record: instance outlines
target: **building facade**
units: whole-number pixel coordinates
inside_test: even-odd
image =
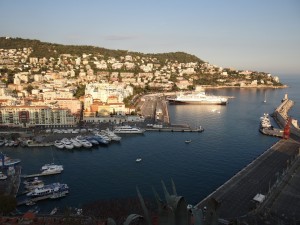
[[[0,108],[0,127],[19,127],[24,128],[37,127],[64,127],[66,126],[71,127],[76,125],[77,121],[76,117],[72,115],[68,109],[55,108],[51,108],[47,106],[4,106]]]

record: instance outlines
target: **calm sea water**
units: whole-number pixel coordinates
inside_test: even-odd
[[[164,181],[171,192],[170,179],[172,178],[176,185],[178,194],[183,195],[190,204],[196,204],[279,140],[280,139],[262,135],[258,132],[259,118],[265,112],[272,113],[286,93],[297,103],[289,113],[294,117],[300,120],[300,90],[300,79],[296,76],[281,77],[283,83],[287,83],[290,87],[286,89],[232,89],[208,90],[209,94],[232,96],[227,106],[175,105],[169,105],[170,116],[172,124],[188,124],[195,127],[200,125],[206,130],[202,133],[171,133],[147,132],[143,135],[124,136],[120,144],[112,144],[107,147],[100,147],[89,150],[64,151],[53,148],[22,148],[0,149],[11,157],[20,158],[24,174],[36,173],[44,164],[53,162],[64,165],[64,174],[42,178],[47,182],[60,182],[67,183],[70,187],[70,194],[64,199],[38,202],[41,212],[48,212],[55,206],[63,207],[67,206],[80,207],[84,204],[99,199],[111,199],[127,197],[136,197],[135,187],[138,186],[143,196],[152,197],[152,185],[162,195],[161,179]],[[134,162],[139,156],[143,159],[141,163]],[[266,92],[267,103],[262,103]],[[185,143],[186,138],[193,141],[189,144]]]

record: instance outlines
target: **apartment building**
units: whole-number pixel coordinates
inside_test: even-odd
[[[40,126],[45,127],[56,127],[71,126],[75,126],[77,122],[75,117],[72,115],[68,109],[56,108],[51,108],[47,106],[4,106],[0,108],[0,127],[21,127],[23,128]]]

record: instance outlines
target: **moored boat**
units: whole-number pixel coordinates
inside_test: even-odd
[[[228,98],[220,96],[208,95],[202,90],[201,91],[189,93],[181,93],[175,97],[173,98],[168,98],[169,103],[172,104],[194,104],[213,105],[226,105],[228,102]]]
[[[19,159],[12,159],[9,157],[0,152],[0,167],[4,167],[2,166],[6,167],[13,166],[21,162],[21,160]]]
[[[28,197],[32,197],[32,198],[36,197],[49,196],[50,199],[53,194],[66,193],[68,193],[69,188],[67,184],[55,183],[51,183],[53,184],[46,185],[40,188],[37,188],[33,190],[26,194]]]
[[[61,165],[49,164],[45,164],[41,169],[42,173],[41,171],[41,174],[46,175],[57,174],[62,172],[63,170],[63,166]]]
[[[113,131],[114,133],[119,134],[141,134],[145,132],[145,130],[137,127],[127,126],[117,126],[119,127],[115,127],[115,129]]]

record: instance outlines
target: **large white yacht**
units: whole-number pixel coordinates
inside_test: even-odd
[[[128,126],[121,126],[115,127],[115,129],[113,131],[114,133],[119,134],[140,134],[145,132],[145,130],[137,127],[133,127],[126,125]]]
[[[205,95],[207,94],[203,91],[198,91],[200,92],[185,93],[181,93],[174,98],[169,98],[168,100],[170,104],[196,104],[215,105],[226,105],[228,101],[228,99],[224,97],[211,95]]]

